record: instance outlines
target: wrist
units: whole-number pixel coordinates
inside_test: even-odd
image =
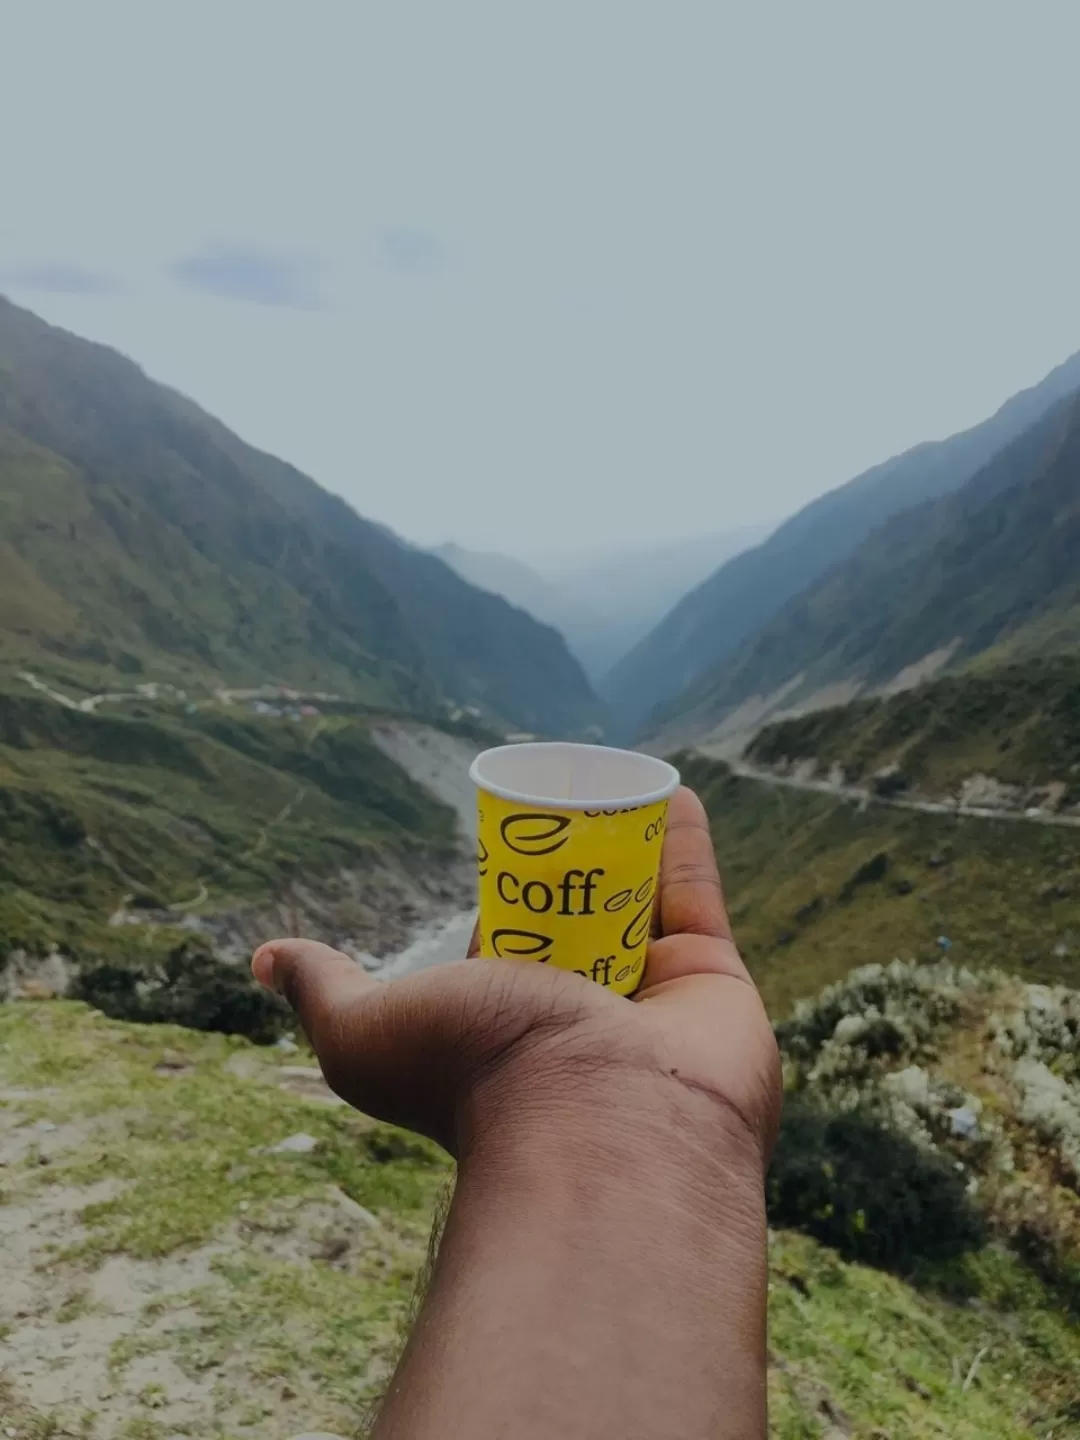
[[[763,1184],[771,1147],[769,1122],[758,1123],[755,1105],[751,1114],[715,1088],[693,1080],[665,1062],[649,1045],[609,1044],[588,1029],[578,1037],[573,1028],[548,1036],[527,1037],[481,1066],[460,1093],[455,1126],[458,1160],[465,1159],[482,1143],[485,1149],[513,1146],[539,1151],[559,1149],[570,1162],[576,1152],[600,1143],[606,1148],[654,1149],[670,1152],[691,1168],[713,1172],[717,1165]]]
[[[554,1209],[584,1205],[617,1208],[630,1196],[635,1209],[651,1206],[678,1211],[688,1219],[756,1234],[763,1229],[764,1158],[759,1137],[740,1115],[718,1097],[685,1085],[670,1076],[617,1067],[583,1072],[569,1085],[542,1071],[494,1075],[470,1095],[458,1128],[460,1185],[543,1195]]]

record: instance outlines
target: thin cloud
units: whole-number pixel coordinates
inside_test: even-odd
[[[378,232],[375,244],[375,258],[380,267],[402,275],[416,276],[429,274],[441,268],[446,258],[442,245],[433,233],[424,229],[405,226],[388,226]]]
[[[73,296],[112,296],[122,293],[124,288],[118,278],[106,272],[91,269],[75,262],[57,261],[43,261],[0,270],[0,283],[10,289]]]
[[[320,286],[322,267],[317,257],[305,252],[278,252],[235,246],[211,246],[198,253],[178,259],[169,266],[169,273],[178,283],[213,295],[265,306],[311,310],[323,308]]]

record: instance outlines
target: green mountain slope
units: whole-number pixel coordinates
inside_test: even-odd
[[[1043,419],[1006,447],[957,492],[895,516],[784,608],[734,654],[705,674],[669,708],[704,722],[733,708],[751,694],[766,695],[801,676],[800,685],[785,696],[785,705],[823,685],[840,679],[871,686],[884,683],[933,652],[947,649],[954,665],[1001,644],[1012,654],[1074,643],[1080,636],[1080,396],[1060,401]]]
[[[446,565],[364,519],[291,466],[253,449],[181,396],[153,382],[123,356],[58,330],[0,298],[0,655],[49,655],[58,663],[157,678],[212,676],[229,685],[276,683],[333,689],[374,703],[425,710],[442,697],[518,727],[554,733],[578,731],[599,719],[600,708],[582,671],[558,633],[465,582]]]
[[[960,488],[998,452],[1037,421],[1054,403],[1080,386],[1079,353],[1055,369],[1037,385],[1011,398],[988,420],[947,440],[923,444],[870,470],[810,504],[781,526],[764,544],[728,562],[688,596],[611,672],[600,688],[628,734],[642,731],[654,709],[664,714],[679,706],[674,699],[720,662],[892,515]]]
[[[55,949],[84,963],[102,957],[139,961],[177,942],[186,915],[283,901],[295,884],[334,899],[342,935],[380,931],[392,924],[394,903],[385,869],[441,880],[457,845],[454,817],[371,742],[365,721],[341,717],[291,721],[256,718],[218,708],[189,714],[180,706],[129,707],[127,713],[87,714],[36,695],[0,692],[0,977],[12,951],[44,955]],[[365,911],[382,885],[384,915],[375,919]],[[109,922],[125,909],[137,924]]]
[[[1078,986],[1080,961],[1074,938],[1080,933],[1080,830],[1012,819],[986,820],[873,805],[864,808],[832,795],[771,786],[733,773],[726,763],[685,754],[677,762],[686,783],[697,789],[707,808],[736,938],[774,1018],[783,1018],[793,1004],[870,960],[933,961],[942,935],[953,944],[949,957],[976,970],[1000,965],[1032,980]]]
[[[960,798],[982,790],[997,807],[1070,809],[1080,805],[1080,657],[1059,655],[969,669],[891,696],[878,696],[768,724],[752,741],[745,756],[753,765],[781,771],[799,764],[801,773],[827,775],[839,767],[847,784],[870,784],[889,794],[918,793],[933,798]],[[994,784],[972,787],[973,777],[985,776]]]

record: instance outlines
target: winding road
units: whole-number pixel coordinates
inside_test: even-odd
[[[861,806],[876,805],[931,814],[971,818],[1029,823],[1066,828],[1080,828],[1080,816],[1062,814],[1035,808],[1021,810],[963,805],[955,801],[944,801],[901,796],[882,796],[870,788],[844,784],[827,779],[814,779],[780,774],[725,757],[725,762],[735,775],[772,787],[800,790],[828,795]],[[701,750],[707,758],[719,758]]]

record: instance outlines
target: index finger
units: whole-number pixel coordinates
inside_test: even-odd
[[[707,936],[731,941],[732,937],[705,808],[695,793],[682,786],[671,798],[662,852],[659,886],[659,912],[661,935],[666,936],[681,934]]]

